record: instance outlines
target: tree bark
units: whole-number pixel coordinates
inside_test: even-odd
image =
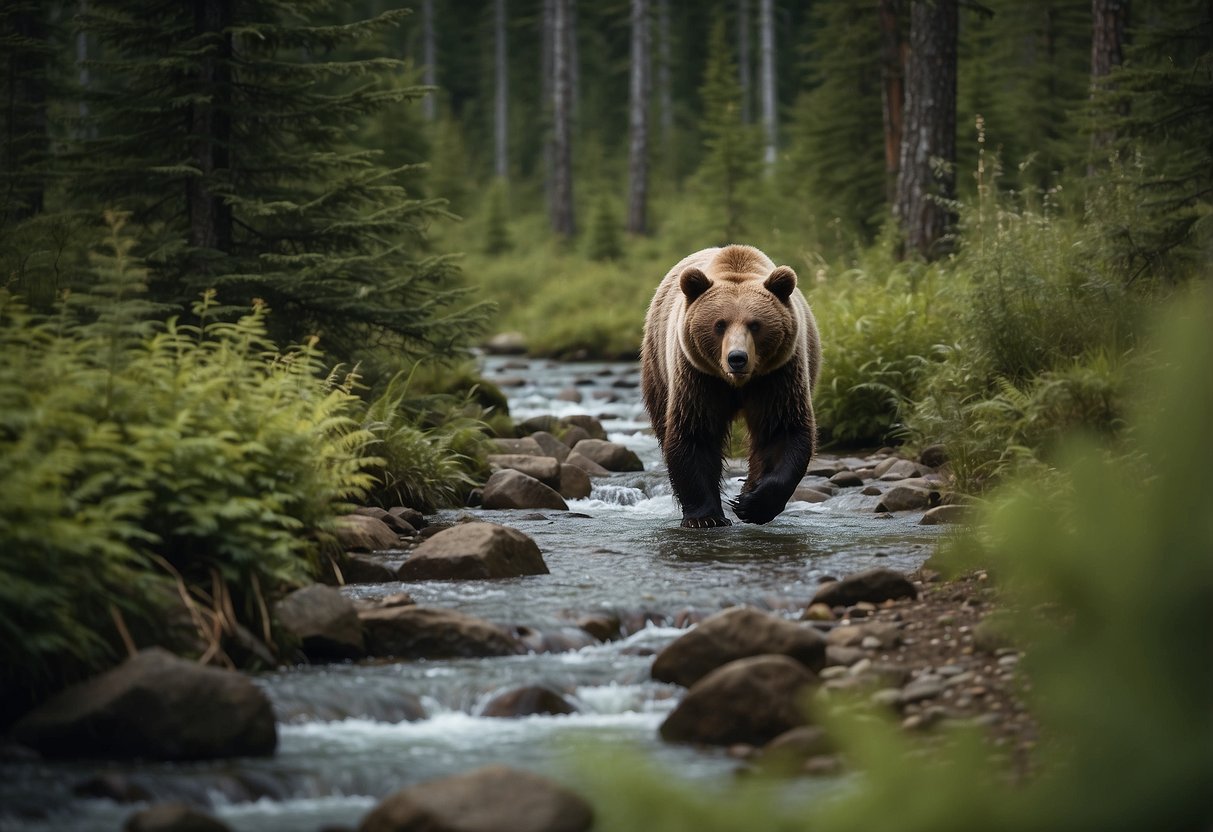
[[[553,0],[552,103],[553,125],[553,164],[551,218],[553,231],[567,238],[575,235],[571,156],[572,135],[571,130],[572,104],[570,46],[572,41],[570,11],[573,0]]]
[[[762,114],[765,139],[764,162],[768,173],[772,172],[777,156],[777,126],[775,60],[775,45],[773,0],[760,0]]]
[[[1102,92],[1112,89],[1108,78],[1116,68],[1122,64],[1126,25],[1129,12],[1129,0],[1092,0],[1091,100],[1095,101]],[[1094,173],[1096,161],[1115,141],[1115,132],[1107,127],[1092,132],[1090,161],[1087,174]]]
[[[227,30],[232,21],[232,0],[195,0],[195,34],[204,41],[207,52],[200,60],[197,72],[197,91],[203,99],[191,105],[188,116],[190,132],[189,144],[191,161],[200,173],[186,178],[186,203],[189,227],[189,244],[195,248],[231,252],[233,219],[231,209],[214,190],[219,176],[226,176],[230,166],[229,149],[231,141],[232,37]],[[201,258],[201,268],[205,269],[206,258]]]
[[[668,151],[672,140],[674,119],[670,68],[671,64],[671,38],[669,0],[658,0],[658,33],[657,84],[659,103],[659,116],[663,149]]]
[[[956,132],[957,12],[957,0],[914,0],[911,8],[910,47],[906,73],[905,117],[894,211],[908,249],[930,259],[941,254],[941,241],[954,219],[949,203],[955,196]]]
[[[436,65],[436,43],[433,0],[422,0],[422,81],[425,86],[433,87],[437,84]],[[422,110],[423,118],[428,122],[435,121],[437,112],[436,101],[436,92],[431,91],[425,94],[422,100]]]
[[[902,0],[878,0],[878,11],[881,40],[882,110],[883,119],[886,181],[886,200],[891,206],[895,200],[901,148],[904,111],[904,69],[906,54],[905,45],[901,38],[900,17]]]
[[[741,89],[741,115],[744,123],[749,124],[753,123],[753,109],[752,105],[753,95],[751,44],[751,17],[749,0],[738,0],[738,20],[737,24],[738,36],[738,76]]]
[[[631,55],[629,137],[629,195],[627,228],[630,233],[640,235],[647,233],[648,154],[648,119],[650,92],[649,69],[650,64],[649,33],[649,0],[632,0],[631,17],[632,34]]]
[[[502,179],[508,178],[508,57],[506,21],[507,17],[506,0],[495,0],[494,17],[495,45],[495,96],[494,119],[494,148],[496,176]]]

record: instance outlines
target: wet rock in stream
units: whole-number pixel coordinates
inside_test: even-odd
[[[506,470],[514,470],[538,480],[550,488],[557,489],[560,484],[560,460],[553,456],[545,455],[501,454],[491,454],[487,456],[487,461],[493,471]]]
[[[598,439],[584,439],[577,443],[572,450],[580,454],[608,471],[615,472],[632,472],[644,470],[643,464],[635,452],[620,444]]]
[[[183,803],[174,802],[157,804],[138,812],[127,819],[122,832],[230,832],[230,827],[210,815],[200,811]]]
[[[312,661],[339,660],[357,658],[365,654],[362,627],[353,603],[334,588],[318,584],[295,590],[274,605],[275,618],[286,631],[297,638],[305,655]]]
[[[496,695],[485,704],[480,713],[480,716],[498,718],[516,718],[538,714],[563,715],[575,713],[576,707],[555,690],[541,685],[529,685],[512,689]]]
[[[557,491],[533,477],[514,469],[501,469],[492,474],[483,489],[482,498],[483,508],[492,510],[513,509],[535,509],[544,508],[560,510],[568,510],[567,504]],[[558,466],[555,475],[559,476]]]
[[[374,656],[407,659],[432,659],[513,655],[526,652],[522,643],[491,623],[478,618],[451,610],[417,606],[363,609],[358,614],[363,625],[368,652]]]
[[[439,580],[498,579],[550,573],[540,551],[533,539],[513,528],[486,522],[471,522],[456,525],[435,534],[416,547],[397,571],[398,578],[404,581]]]

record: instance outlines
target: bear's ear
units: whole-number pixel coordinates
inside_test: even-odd
[[[782,303],[787,303],[797,284],[797,276],[791,268],[785,265],[781,265],[774,269],[764,283],[765,288],[776,296]]]
[[[699,268],[691,266],[685,269],[680,276],[680,287],[689,304],[705,293],[710,287],[711,281]]]

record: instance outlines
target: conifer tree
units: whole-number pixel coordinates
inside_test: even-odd
[[[13,0],[0,5],[0,99],[0,229],[40,213],[43,207],[50,138],[48,131],[48,102],[58,87],[52,68],[58,63],[56,47],[52,37],[53,26],[46,3],[35,0]]]
[[[349,357],[374,340],[416,355],[447,350],[469,332],[467,316],[451,312],[453,268],[447,259],[425,254],[425,227],[445,213],[442,201],[415,199],[400,183],[405,170],[385,168],[378,152],[346,145],[365,117],[385,107],[402,107],[419,96],[416,88],[375,83],[382,75],[403,71],[404,62],[389,58],[341,59],[342,52],[398,23],[406,11],[389,11],[373,19],[341,25],[328,23],[329,0],[308,0],[287,5],[266,0],[196,0],[174,3],[91,0],[81,20],[99,38],[109,59],[96,64],[99,89],[92,104],[98,135],[83,146],[82,165],[74,183],[77,193],[130,211],[147,238],[160,233],[148,250],[154,298],[186,305],[208,287],[216,287],[223,302],[245,309],[256,297],[269,303],[276,338],[297,340],[317,332],[328,350]]]

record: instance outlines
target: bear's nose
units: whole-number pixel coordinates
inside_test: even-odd
[[[731,350],[727,357],[728,365],[732,371],[737,372],[744,370],[748,362],[748,354],[743,350]]]

